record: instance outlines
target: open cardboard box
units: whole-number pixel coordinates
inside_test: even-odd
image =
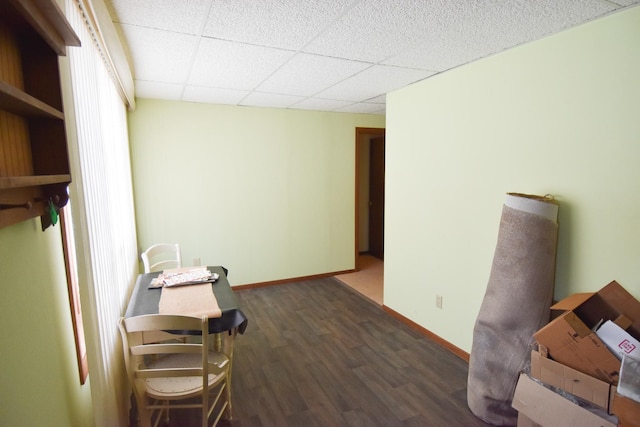
[[[613,410],[619,419],[619,427],[640,427],[640,403],[619,394],[616,394],[613,403]]]
[[[595,412],[584,407],[553,391],[531,378],[526,374],[522,373],[518,381],[511,406],[519,412],[518,427],[529,426],[553,427],[557,426],[570,427],[615,427],[619,424],[617,417],[608,414],[604,411],[596,408]]]
[[[619,427],[640,427],[640,360],[624,355],[623,360],[619,383],[612,406],[612,410],[619,418]]]
[[[640,381],[636,365],[638,361],[626,358],[628,367],[621,369],[620,381],[618,388],[608,383],[563,365],[548,358],[544,347],[540,346],[539,350],[533,350],[531,356],[531,377],[549,385],[583,399],[614,415],[619,418],[618,427],[640,427],[640,401],[619,394],[621,384],[625,386],[629,390]],[[540,426],[524,414],[519,413],[518,422],[518,427],[537,427]],[[626,392],[633,396],[637,396],[634,389]]]
[[[552,310],[560,310],[564,312],[534,334],[535,340],[547,348],[552,359],[562,364],[614,385],[619,381],[620,361],[606,346],[592,329],[603,321],[612,320],[624,325],[627,332],[636,338],[640,337],[640,302],[615,281],[613,281],[597,292],[573,294],[552,306]]]
[[[577,396],[593,404],[610,413],[616,390],[615,386],[571,368],[548,358],[546,354],[546,348],[542,347],[538,350],[533,350],[531,354],[531,377],[539,380],[544,383]]]
[[[517,421],[517,427],[541,427],[539,426],[541,425],[536,423],[525,415],[519,411]]]

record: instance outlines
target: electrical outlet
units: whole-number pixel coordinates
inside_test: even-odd
[[[198,257],[193,259],[193,266],[200,266],[201,264],[201,259]]]
[[[436,300],[435,304],[437,308],[442,309],[443,303],[443,297],[440,295],[436,295]]]

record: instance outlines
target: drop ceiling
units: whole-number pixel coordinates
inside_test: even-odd
[[[232,105],[376,114],[385,114],[386,94],[434,75],[496,53],[564,30],[636,4],[639,0],[461,0],[457,1],[439,0],[104,0],[130,58],[137,97]]]

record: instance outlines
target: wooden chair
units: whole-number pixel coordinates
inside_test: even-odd
[[[160,243],[151,246],[141,254],[141,256],[144,266],[145,273],[165,270],[163,269],[177,268],[181,267],[181,253],[179,244]]]
[[[153,314],[120,319],[119,328],[123,343],[124,356],[126,368],[137,406],[139,425],[143,427],[157,426],[161,420],[169,421],[169,410],[173,408],[197,408],[201,410],[202,426],[206,427],[215,410],[213,426],[217,425],[226,410],[230,419],[230,386],[228,381],[230,364],[227,356],[222,353],[209,350],[208,318]],[[193,334],[186,342],[143,343],[142,334],[154,331],[188,331]]]

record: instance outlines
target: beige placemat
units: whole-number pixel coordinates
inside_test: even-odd
[[[210,318],[218,318],[222,316],[222,312],[218,305],[217,301],[213,292],[211,283],[172,287],[163,287],[161,293],[159,305],[159,314],[184,315],[186,316],[199,317],[206,315]]]

